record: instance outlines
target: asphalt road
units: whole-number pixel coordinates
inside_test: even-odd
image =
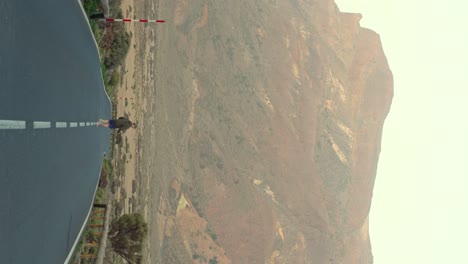
[[[81,229],[90,209],[99,176],[102,156],[109,148],[109,130],[94,125],[98,118],[109,118],[111,114],[110,102],[104,91],[100,70],[99,57],[94,41],[80,6],[76,0],[0,0],[0,7],[0,249],[1,263],[43,263],[47,264],[64,263]]]

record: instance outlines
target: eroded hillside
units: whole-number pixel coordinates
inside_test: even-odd
[[[359,26],[360,15],[340,13],[332,0],[299,1],[262,0],[216,1],[160,0],[158,14],[168,22],[157,30],[156,84],[150,95],[149,109],[145,116],[145,134],[148,138],[142,142],[141,173],[150,175],[146,190],[150,235],[147,253],[148,263],[373,263],[368,232],[368,216],[379,154],[383,122],[389,110],[393,93],[393,80],[377,33]]]

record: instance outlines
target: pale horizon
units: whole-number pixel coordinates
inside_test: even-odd
[[[384,126],[381,152],[370,214],[370,236],[375,264],[415,264],[468,263],[465,252],[468,233],[468,196],[465,190],[468,186],[468,160],[465,152],[468,148],[468,128],[466,124],[468,111],[468,40],[466,2],[454,0],[444,2],[430,1],[336,0],[341,11],[362,13],[361,25],[377,32],[381,37],[383,47],[394,76],[395,92],[391,109]]]

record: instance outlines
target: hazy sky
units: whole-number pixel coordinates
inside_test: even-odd
[[[379,33],[394,77],[395,93],[392,106],[384,128],[383,141],[370,216],[370,232],[375,264],[449,264],[468,263],[468,74],[468,2],[460,0],[437,1],[433,0],[336,0],[342,11],[362,13],[361,25],[372,29]]]

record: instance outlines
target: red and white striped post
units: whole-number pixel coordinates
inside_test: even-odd
[[[100,21],[113,22],[133,22],[150,23],[165,23],[165,20],[158,20],[140,19],[133,19],[125,18],[121,19],[113,18],[102,18],[104,19],[100,19]]]

